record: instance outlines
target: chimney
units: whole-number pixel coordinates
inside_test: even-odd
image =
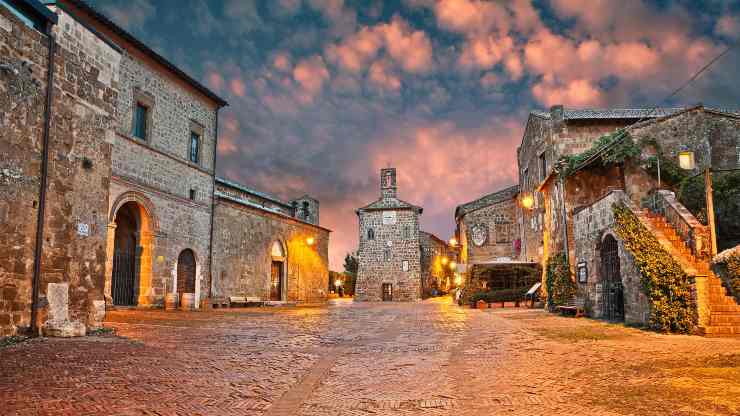
[[[396,172],[396,168],[382,168],[381,171],[381,176],[380,180],[381,186],[381,194],[383,199],[397,198]]]

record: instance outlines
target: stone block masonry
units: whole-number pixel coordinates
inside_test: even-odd
[[[397,198],[396,172],[394,168],[381,169],[381,199],[357,210],[359,222],[358,274],[355,295],[357,301],[378,301],[382,300],[411,301],[420,299],[422,295],[421,245],[419,233],[419,218],[423,208],[414,206]]]
[[[95,312],[103,295],[105,264],[106,220],[111,164],[111,144],[118,88],[114,65],[118,52],[107,45],[90,45],[94,36],[83,27],[77,27],[67,14],[57,10],[59,22],[52,30],[58,42],[55,52],[48,153],[49,164],[39,291],[39,326],[44,325],[48,312],[47,288],[53,285],[68,292],[60,297],[67,305],[69,321],[90,327],[98,327],[100,315]],[[49,36],[24,24],[3,5],[0,10],[4,24],[0,26],[1,63],[18,70],[0,71],[0,116],[4,132],[0,140],[0,218],[0,285],[2,292],[0,303],[0,335],[13,335],[30,324],[32,282],[43,147],[43,120],[49,63],[47,59]]]
[[[214,272],[213,295],[217,297],[242,296],[259,298],[265,300],[296,302],[322,302],[326,300],[329,275],[328,268],[328,248],[330,231],[315,224],[305,221],[299,212],[294,215],[275,207],[291,207],[286,203],[282,203],[274,198],[266,199],[264,194],[248,193],[236,184],[219,180],[216,206],[214,214]],[[262,204],[255,202],[261,199]]]

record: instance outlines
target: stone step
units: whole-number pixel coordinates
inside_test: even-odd
[[[711,325],[740,325],[740,314],[728,314],[710,314],[710,321]]]
[[[729,313],[740,313],[740,306],[736,304],[714,304],[710,302],[710,309],[711,313],[718,313],[722,312]]]
[[[702,328],[702,331],[704,335],[712,337],[713,336],[740,336],[740,325],[738,326],[710,326]]]

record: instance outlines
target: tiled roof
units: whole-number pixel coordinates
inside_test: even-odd
[[[606,119],[630,119],[653,118],[668,116],[685,108],[623,108],[601,109],[566,109],[563,110],[564,120]],[[551,115],[549,111],[539,110],[533,110],[530,114],[543,118],[549,119]]]
[[[396,198],[387,198],[385,199],[381,198],[365,206],[358,209],[358,211],[367,210],[374,210],[397,209],[413,209],[417,210],[420,214],[424,209]]]
[[[519,185],[514,185],[499,191],[489,194],[470,202],[457,206],[455,212],[455,218],[458,218],[470,212],[496,203],[514,198],[519,192]]]
[[[289,208],[293,207],[288,203],[283,201],[276,197],[266,193],[252,189],[240,184],[220,177],[216,177],[217,184],[225,185],[244,192],[270,201]]]
[[[165,58],[111,20],[104,14],[91,5],[85,0],[67,0],[69,3],[87,13],[102,24],[108,27],[110,30],[130,43],[154,60],[184,80],[205,96],[217,103],[219,107],[224,107],[228,105],[226,101],[201,83],[189,75]],[[60,6],[57,0],[41,0],[41,4],[54,5]]]

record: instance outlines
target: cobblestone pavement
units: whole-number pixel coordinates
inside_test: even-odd
[[[357,304],[339,301],[327,307],[244,309],[206,312],[118,311],[109,314],[106,325],[117,333],[76,339],[38,339],[0,349],[0,415],[499,415],[579,414],[598,415],[715,415],[740,414],[740,340],[661,335],[586,319],[563,318],[528,309],[475,310],[460,308],[443,299],[411,304]]]

